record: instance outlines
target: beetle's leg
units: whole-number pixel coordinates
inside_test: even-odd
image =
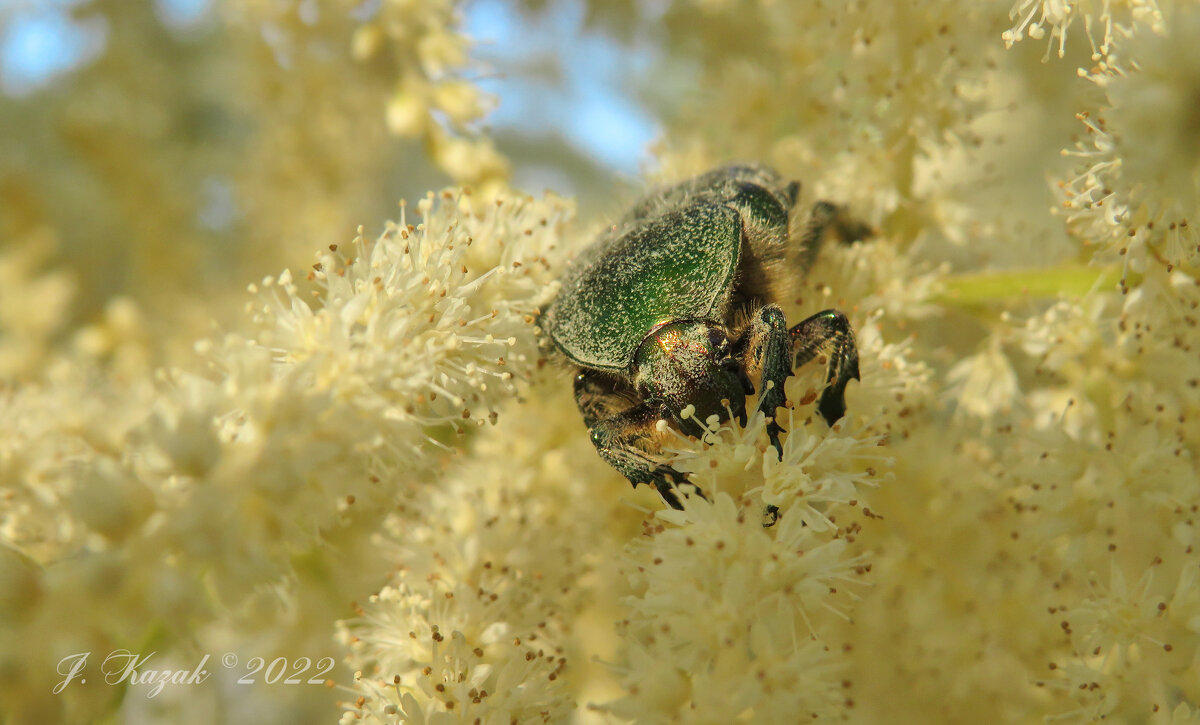
[[[810,269],[828,232],[832,230],[841,240],[847,243],[864,239],[872,235],[873,231],[869,225],[849,218],[842,207],[823,201],[819,201],[814,204],[799,246],[800,250],[800,265],[802,269]]]
[[[639,446],[639,442],[655,436],[654,426],[660,418],[660,406],[643,403],[637,405],[618,415],[598,422],[590,428],[590,437],[600,456],[629,480],[634,487],[640,484],[653,485],[667,504],[676,509],[683,509],[675,485],[687,480],[685,475],[657,461]]]
[[[850,379],[860,379],[857,352],[853,331],[846,317],[840,311],[830,309],[818,313],[799,323],[789,331],[794,358],[794,367],[798,367],[810,361],[819,354],[828,354],[826,387],[819,398],[818,410],[829,425],[833,425],[845,412],[844,390]]]
[[[591,440],[602,458],[630,481],[632,485],[645,484],[654,486],[667,504],[676,509],[683,508],[674,484],[687,481],[685,475],[657,461],[638,444],[652,438],[658,433],[653,429],[661,417],[661,406],[645,402],[617,410],[628,400],[613,388],[610,382],[586,370],[575,377],[575,397],[589,430]]]
[[[585,370],[574,376],[574,393],[576,402],[583,416],[586,425],[589,429],[601,420],[615,416],[624,410],[632,407],[631,393],[623,393],[618,389],[616,381],[593,371]]]
[[[782,447],[778,436],[785,431],[775,418],[777,408],[785,404],[786,400],[784,385],[786,378],[792,374],[789,333],[784,314],[777,305],[766,305],[756,311],[742,341],[742,362],[747,374],[760,380],[758,409],[768,419],[767,430],[771,442],[782,460]]]

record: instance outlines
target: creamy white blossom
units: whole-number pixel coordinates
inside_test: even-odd
[[[474,210],[471,197],[458,191],[428,196],[417,204],[415,226],[404,217],[371,242],[358,235],[348,248],[335,245],[320,255],[309,278],[316,283],[316,310],[309,306],[307,291],[287,273],[263,279],[261,299],[250,308],[261,328],[255,340],[285,367],[310,368],[311,383],[318,388],[336,387],[338,398],[382,418],[413,428],[448,423],[458,426],[494,421],[497,402],[511,397],[532,373],[539,354],[533,317],[556,291],[552,269],[560,256],[557,246],[562,224],[571,215],[569,206],[553,197],[541,202],[517,196],[501,197]]]
[[[485,429],[475,441],[472,460],[450,468],[435,488],[411,492],[374,542],[390,554],[395,580],[363,605],[358,617],[341,624],[342,638],[350,645],[350,664],[358,671],[347,713],[378,722],[480,721],[485,722],[561,722],[578,706],[575,697],[590,666],[575,636],[581,611],[612,606],[617,595],[596,572],[609,573],[604,551],[617,551],[622,538],[608,530],[613,518],[638,517],[638,512],[620,504],[621,485],[591,490],[587,479],[608,470],[593,452],[582,429],[547,427],[538,411],[519,406],[505,411],[496,427]],[[550,406],[571,406],[567,391],[543,384],[533,392]]]
[[[515,198],[492,201],[476,212],[463,192],[448,192],[419,202],[420,225],[391,225],[377,241],[355,240],[355,259],[325,252],[309,286],[292,282],[288,271],[263,283],[265,290],[250,307],[246,331],[195,345],[203,365],[160,371],[159,380],[127,385],[64,362],[41,388],[8,389],[3,394],[5,442],[0,448],[0,477],[5,491],[0,521],[15,583],[9,608],[27,613],[2,627],[6,654],[26,657],[27,689],[46,694],[31,701],[49,713],[81,707],[75,695],[53,699],[54,662],[71,646],[71,630],[35,648],[36,633],[83,596],[90,603],[81,619],[107,638],[137,637],[165,617],[201,622],[217,616],[218,604],[268,613],[256,600],[272,587],[287,591],[299,566],[327,566],[328,540],[336,539],[343,553],[369,550],[369,537],[402,490],[426,486],[434,475],[433,452],[444,449],[435,426],[486,425],[502,400],[513,398],[538,366],[534,315],[553,290],[550,261],[569,208],[560,202]],[[293,586],[289,601],[306,597]]]
[[[1068,31],[1077,19],[1081,21],[1094,58],[1098,59],[1108,55],[1115,41],[1127,36],[1133,23],[1141,23],[1159,31],[1164,25],[1163,15],[1156,0],[1016,0],[1009,14],[1017,23],[1002,34],[1003,42],[1009,47],[1027,37],[1036,40],[1047,38],[1047,58],[1054,47],[1059,58],[1065,55]]]
[[[1195,228],[1196,211],[1200,208],[1200,165],[1197,152],[1198,123],[1193,99],[1200,90],[1200,57],[1191,41],[1200,25],[1200,10],[1183,3],[1173,14],[1169,29],[1141,30],[1123,45],[1121,65],[1097,67],[1087,76],[1105,90],[1106,107],[1095,113],[1079,114],[1089,137],[1066,154],[1081,160],[1075,174],[1061,182],[1065,218],[1089,244],[1097,245],[1101,262],[1120,258],[1125,271],[1142,272],[1149,263],[1194,267],[1200,259],[1200,237]]]
[[[632,547],[626,568],[635,593],[625,602],[630,612],[620,628],[627,653],[620,671],[627,693],[603,709],[637,722],[732,722],[742,719],[764,722],[842,714],[847,703],[840,677],[844,654],[825,635],[824,621],[844,615],[857,597],[858,582],[868,569],[848,549],[845,538],[832,538],[805,526],[800,516],[784,516],[774,529],[764,529],[760,510],[742,505],[723,491],[709,502],[692,498],[684,512],[659,515],[664,522],[650,525],[646,537]]]

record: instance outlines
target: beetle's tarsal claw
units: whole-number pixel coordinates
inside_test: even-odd
[[[667,504],[672,508],[678,510],[683,510],[683,505],[679,498],[678,493],[673,486],[667,483],[656,481],[655,485],[660,495]]]
[[[686,475],[666,466],[661,466],[652,473],[652,483],[666,503],[671,507],[677,510],[683,510],[681,492],[677,484],[688,483]],[[699,487],[689,483],[690,491],[700,498],[707,500]]]
[[[801,189],[801,184],[796,181],[792,181],[787,184],[785,192],[789,203],[789,207],[795,206],[795,205],[798,200]]]
[[[824,390],[820,397],[818,404],[818,411],[830,427],[842,418],[846,410],[844,394],[845,383],[844,381],[839,385],[832,385]]]
[[[783,459],[782,445],[780,439],[780,434],[787,431],[774,419],[768,419],[766,428],[770,442],[777,452],[779,460],[782,461]]]
[[[805,364],[823,351],[828,351],[829,357],[826,379],[828,385],[821,395],[818,404],[818,411],[826,421],[831,426],[844,415],[846,408],[844,395],[846,386],[850,379],[859,379],[858,356],[853,333],[848,321],[842,313],[831,309],[816,314],[805,320],[789,331],[793,342],[795,366]]]

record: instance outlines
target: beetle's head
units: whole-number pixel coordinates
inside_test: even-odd
[[[738,360],[733,357],[729,340],[723,328],[710,322],[687,320],[670,322],[655,329],[641,344],[635,354],[633,380],[638,391],[644,398],[660,401],[675,423],[686,433],[699,436],[703,431],[696,421],[705,421],[714,414],[722,421],[728,419],[730,411],[744,423],[746,418],[745,397],[753,392],[753,387]],[[694,413],[685,420],[680,413],[690,405],[694,407]]]

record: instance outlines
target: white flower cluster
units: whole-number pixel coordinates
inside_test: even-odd
[[[458,182],[476,185],[491,185],[508,175],[508,162],[495,148],[490,139],[470,131],[495,103],[462,75],[462,69],[467,68],[469,39],[456,31],[458,4],[452,0],[414,2],[410,0],[384,0],[370,19],[356,29],[352,43],[352,56],[361,63],[394,63],[394,91],[385,109],[388,129],[397,136],[421,140],[435,163]]]
[[[1105,93],[1105,107],[1079,115],[1090,137],[1068,153],[1081,161],[1077,171],[1060,185],[1063,213],[1072,230],[1088,244],[1098,247],[1096,259],[1102,262],[1120,260],[1125,275],[1145,273],[1147,264],[1165,264],[1169,270],[1181,265],[1193,271],[1200,263],[1200,234],[1196,228],[1195,210],[1200,207],[1200,120],[1194,100],[1200,92],[1200,56],[1195,51],[1193,39],[1200,30],[1200,8],[1183,2],[1171,15],[1167,26],[1134,24],[1108,61],[1099,63],[1086,74]]]
[[[362,84],[376,92],[369,98],[390,134],[421,143],[432,162],[457,183],[468,185],[489,195],[502,189],[509,172],[509,163],[479,127],[484,116],[495,106],[495,100],[480,90],[467,76],[475,69],[468,50],[472,41],[459,30],[462,3],[451,0],[382,0],[365,4],[354,0],[337,0],[322,4],[291,0],[247,0],[222,6],[219,10],[262,37],[280,64],[310,63],[307,72],[324,82],[343,83],[340,79],[326,78],[329,57],[347,61],[347,68],[369,80]],[[341,120],[329,119],[330,126],[341,125]],[[357,84],[347,84],[352,95]]]
[[[1068,31],[1076,19],[1081,19],[1095,60],[1109,54],[1116,40],[1129,34],[1129,26],[1135,22],[1147,24],[1158,30],[1163,27],[1164,21],[1157,0],[1016,0],[1009,13],[1018,23],[1002,34],[1003,41],[1009,48],[1027,36],[1035,40],[1048,38],[1047,55],[1056,44],[1058,58],[1065,56]]]
[[[47,362],[52,340],[62,324],[64,314],[74,293],[74,286],[69,276],[61,270],[43,271],[39,268],[52,251],[54,241],[43,233],[31,235],[21,243],[10,243],[0,255],[0,288],[6,292],[0,299],[0,329],[5,333],[0,338],[0,376],[7,378],[25,377]],[[26,300],[39,300],[39,305],[30,306]]]
[[[410,492],[375,542],[389,554],[394,581],[362,605],[358,618],[343,624],[342,638],[348,645],[356,682],[342,722],[410,723],[435,722],[563,722],[574,708],[589,654],[578,639],[582,611],[612,603],[616,593],[600,593],[609,580],[594,580],[598,573],[610,574],[603,552],[619,550],[624,536],[610,527],[620,514],[619,487],[590,489],[589,482],[604,478],[605,466],[594,454],[581,426],[546,426],[546,415],[573,413],[573,405],[562,385],[543,385],[535,390],[544,407],[524,405],[505,411],[498,426],[486,428],[475,440],[470,460],[445,470],[434,486]]]
[[[103,684],[56,697],[51,692],[57,659],[79,648],[139,639],[151,628],[167,627],[169,642],[187,625],[214,617],[217,601],[235,608],[292,582],[291,604],[315,606],[303,586],[337,589],[361,575],[324,560],[357,552],[371,561],[369,539],[402,488],[426,486],[445,429],[493,420],[500,401],[513,397],[538,366],[534,315],[554,289],[551,260],[569,207],[553,199],[505,198],[474,208],[463,191],[428,196],[416,206],[422,223],[391,225],[376,241],[354,240],[354,258],[325,252],[312,276],[313,284],[293,283],[288,272],[265,282],[246,332],[196,346],[210,364],[209,372],[164,371],[159,382],[124,386],[78,364],[63,364],[44,386],[5,391],[0,467],[3,490],[0,529],[4,535],[4,609],[12,614],[0,626],[6,670],[25,673],[18,690],[45,694],[31,699],[28,715],[102,711]],[[327,568],[331,575],[315,580],[293,578],[297,567]],[[249,618],[272,616],[268,605]],[[323,542],[337,540],[338,554]],[[71,627],[50,626],[57,617]]]
[[[561,647],[548,647],[547,638],[539,638],[536,626],[527,631],[514,631],[510,622],[497,619],[497,611],[515,611],[513,602],[498,603],[499,595],[481,586],[474,591],[468,586],[451,587],[432,585],[422,594],[407,588],[386,588],[371,598],[356,629],[365,635],[352,641],[352,650],[365,653],[375,663],[376,675],[356,674],[355,688],[362,694],[344,714],[341,722],[416,723],[490,722],[560,722],[573,704],[561,685],[554,684],[566,663]],[[394,635],[408,630],[408,642]],[[468,598],[467,607],[459,608],[461,598]],[[392,672],[391,678],[376,678]]]
[[[533,326],[538,308],[553,299],[556,241],[568,208],[556,199],[539,202],[519,197],[502,197],[473,210],[469,195],[447,192],[437,198],[432,193],[416,205],[419,224],[391,224],[374,243],[356,237],[348,250],[333,244],[307,276],[317,284],[318,309],[310,308],[299,285],[287,274],[262,280],[262,297],[250,310],[261,327],[254,341],[303,378],[298,384],[321,389],[336,387],[338,398],[377,417],[414,430],[445,423],[478,425],[495,420],[495,403],[516,393],[516,382],[528,379],[538,355]]]
[[[764,530],[761,508],[738,504],[729,494],[720,491],[710,503],[692,500],[682,514],[668,514],[630,549],[629,573],[633,594],[627,601],[629,613],[618,630],[625,644],[623,681],[627,694],[605,708],[613,713],[638,722],[736,722],[751,713],[758,722],[775,722],[840,714],[847,696],[841,684],[842,651],[821,635],[830,616],[846,616],[861,587],[862,575],[869,571],[849,550],[846,538],[833,538],[806,525],[801,517],[784,515],[776,527]]]

